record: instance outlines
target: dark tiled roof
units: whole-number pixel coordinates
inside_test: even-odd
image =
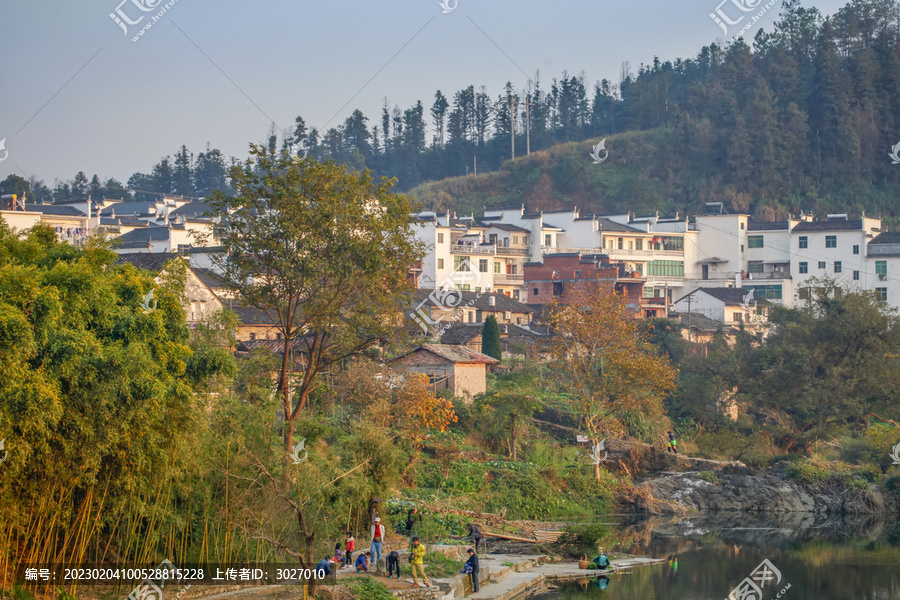
[[[701,287],[695,292],[703,292],[711,296],[728,304],[735,305],[741,305],[749,299],[747,297],[751,290],[747,290],[742,288],[707,288]],[[762,304],[767,303],[765,299],[758,298],[754,295],[748,300]]]
[[[448,345],[464,345],[477,337],[482,335],[483,329],[483,324],[469,324],[457,323],[445,330],[441,337],[441,344]]]
[[[529,230],[518,226],[501,223],[479,223],[478,226],[485,227],[490,227],[498,229],[505,231],[516,232],[521,232],[530,233]]]
[[[900,232],[882,232],[869,242],[868,245],[885,244],[895,244],[900,243]]]
[[[276,354],[282,354],[285,342],[281,339],[266,339],[264,340],[253,340],[239,341],[236,348],[240,351],[251,351],[264,348]],[[291,345],[294,351],[295,361],[299,361],[299,354],[298,350],[301,350],[305,347],[303,338],[297,338],[292,341]]]
[[[565,231],[565,230],[559,227],[553,225],[546,222],[543,222],[542,227],[542,229],[552,229],[560,231]]]
[[[204,216],[205,213],[211,210],[211,208],[207,202],[194,201],[186,204],[170,212],[167,218],[172,219],[182,215],[186,218]]]
[[[438,344],[424,344],[411,353],[424,352],[429,352],[454,363],[468,363],[497,364],[499,361],[489,356],[472,350],[464,346],[458,346]],[[395,361],[401,357],[398,357]]]
[[[719,321],[710,318],[700,313],[680,313],[669,311],[669,319],[679,320],[686,328],[690,324],[691,328],[699,331],[712,332],[731,327]]]
[[[421,289],[416,291],[415,307],[424,301],[434,306],[440,305],[435,299],[447,295],[445,304],[446,308],[471,307],[488,312],[510,312],[529,313],[534,311],[530,307],[503,294],[497,293],[461,291],[455,290],[451,292],[437,292],[433,290]],[[489,302],[491,297],[495,298],[495,306],[490,306]]]
[[[600,231],[611,232],[636,233],[647,233],[632,227],[616,222],[604,217],[599,217],[600,225]]]
[[[118,265],[131,264],[138,268],[156,273],[160,272],[169,261],[179,258],[177,253],[123,253],[118,255],[115,264]]]
[[[790,222],[788,221],[765,222],[749,221],[747,227],[747,231],[759,231],[782,230],[790,230]]]
[[[265,312],[255,307],[245,306],[238,301],[232,298],[222,298],[223,306],[227,309],[233,311],[243,325],[254,325],[273,326],[274,322]]]
[[[133,243],[146,243],[152,241],[162,241],[170,239],[170,233],[169,228],[160,226],[153,226],[134,230],[115,238],[123,245]]]
[[[211,269],[198,267],[192,267],[193,270],[204,284],[211,288],[221,288],[226,287],[220,275]]]
[[[798,223],[793,229],[793,231],[821,231],[844,230],[862,230],[862,220],[835,220],[822,220],[809,222],[805,221]]]
[[[25,210],[50,215],[64,216],[85,217],[86,215],[84,212],[72,206],[44,204],[25,204]]]
[[[156,216],[157,212],[157,206],[156,202],[128,202],[124,203],[115,203],[101,210],[101,216],[112,216],[114,213],[116,217],[126,216]]]
[[[514,324],[499,324],[501,335],[505,335],[511,338],[528,338],[537,340],[546,338],[549,335],[544,331],[522,327]]]

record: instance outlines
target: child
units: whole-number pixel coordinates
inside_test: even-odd
[[[362,572],[368,572],[369,562],[369,557],[371,556],[371,552],[368,551],[364,554],[360,554],[357,558],[355,564],[356,569],[357,573]]]
[[[334,561],[339,569],[344,563],[345,559],[344,552],[342,548],[341,544],[337,543],[335,547]]]
[[[400,555],[398,551],[395,550],[388,553],[387,560],[388,578],[392,578],[393,572],[396,572],[397,578],[399,581],[400,577]]]
[[[350,566],[352,562],[352,554],[355,548],[355,540],[352,534],[352,532],[348,531],[345,540],[345,548],[346,552],[345,557],[345,565]]]
[[[673,433],[671,431],[667,432],[668,442],[668,446],[667,451],[677,454],[676,439]]]

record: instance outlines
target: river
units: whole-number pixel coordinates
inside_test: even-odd
[[[595,577],[565,584],[531,595],[534,600],[603,598],[607,600],[726,600],[734,589],[749,577],[758,590],[746,586],[751,593],[737,594],[732,597],[744,600],[900,600],[900,521],[895,517],[871,516],[836,518],[816,517],[810,514],[756,515],[726,513],[689,518],[651,518],[634,521],[623,521],[615,527],[617,542],[612,550],[666,559],[666,563],[617,572],[606,578]]]

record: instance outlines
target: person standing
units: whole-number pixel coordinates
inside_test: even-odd
[[[479,525],[472,523],[470,523],[467,527],[470,535],[471,541],[475,549],[476,554],[479,550],[479,544],[481,544],[481,549],[484,550],[484,535]]]
[[[469,547],[468,552],[469,557],[465,564],[466,569],[469,573],[471,575],[473,587],[473,592],[475,593],[479,592],[479,559],[475,549]]]
[[[422,520],[422,515],[418,512],[418,508],[414,507],[408,514],[406,524],[406,531],[411,544],[412,537],[416,536]]]
[[[353,536],[351,531],[348,531],[346,535],[345,542],[345,566],[350,566],[352,563],[352,554],[355,549],[355,539]]]
[[[426,549],[420,542],[418,537],[414,537],[410,561],[412,574],[414,581],[414,587],[419,587],[417,574],[421,576],[425,587],[430,587],[427,577],[424,570],[424,557],[426,553]]]
[[[381,523],[381,518],[376,517],[370,531],[370,536],[371,550],[373,558],[376,562],[381,559],[384,539],[386,533],[385,528]]]
[[[668,446],[667,451],[677,454],[676,439],[672,431],[667,431],[668,442]]]

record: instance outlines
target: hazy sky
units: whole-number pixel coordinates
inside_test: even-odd
[[[722,29],[709,17],[722,0],[569,0],[561,3],[530,0],[444,0],[451,11],[444,13],[439,0],[360,1],[258,0],[124,0],[0,0],[0,90],[0,140],[6,138],[6,152],[0,150],[0,179],[11,173],[40,176],[52,187],[55,178],[71,179],[78,170],[126,181],[134,171],[144,171],[185,143],[195,155],[210,144],[230,156],[245,157],[248,142],[264,140],[272,122],[287,129],[298,114],[320,130],[338,124],[358,107],[377,125],[384,97],[406,109],[420,98],[428,109],[438,88],[448,96],[468,85],[485,86],[494,98],[508,79],[520,90],[538,70],[544,89],[565,70],[573,74],[584,72],[590,84],[605,77],[617,83],[623,60],[635,69],[659,56],[662,60],[694,57],[702,46],[724,38]],[[770,30],[782,3],[778,1],[745,36],[750,40],[760,25]],[[760,0],[727,0],[720,9],[734,21],[743,14],[731,2],[755,4]],[[844,0],[806,2],[830,14],[844,4]],[[134,43],[131,38],[169,3],[167,11]],[[109,16],[117,10],[137,25],[127,25],[128,34]]]

